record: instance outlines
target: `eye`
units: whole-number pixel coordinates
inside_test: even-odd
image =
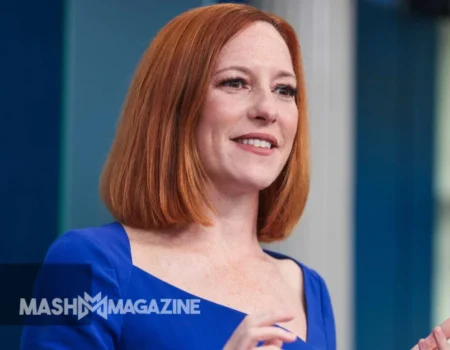
[[[247,84],[247,82],[242,78],[230,78],[222,81],[218,84],[221,86],[229,87],[238,89],[241,88]]]
[[[281,85],[277,87],[277,88],[280,94],[284,96],[291,97],[291,98],[295,97],[297,93],[297,89],[289,85]]]

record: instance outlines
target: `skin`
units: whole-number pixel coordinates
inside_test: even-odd
[[[298,120],[298,112],[294,97],[290,96],[287,85],[296,88],[296,77],[287,77],[275,78],[281,69],[294,74],[288,48],[283,40],[271,25],[264,23],[256,23],[235,38],[224,47],[219,58],[212,78],[208,96],[205,103],[202,117],[197,130],[197,142],[203,163],[207,166],[208,174],[211,179],[211,191],[227,197],[235,196],[252,204],[253,209],[256,208],[258,192],[271,184],[280,173],[291,151]],[[230,139],[251,132],[269,133],[277,138],[279,145],[271,157],[257,156],[241,149]],[[249,70],[248,73],[229,68],[233,66],[242,66]],[[243,79],[243,81],[223,81],[234,78]],[[267,37],[261,34],[267,32]]]
[[[225,349],[253,349],[259,340],[265,342],[263,349],[281,349],[283,342],[292,342],[299,337],[305,340],[307,332],[302,273],[299,266],[291,260],[278,260],[267,255],[258,242],[256,228],[259,191],[267,187],[277,179],[291,152],[298,121],[298,111],[295,101],[296,80],[288,47],[275,28],[265,22],[255,22],[232,38],[221,50],[212,75],[197,131],[196,138],[200,157],[207,171],[209,181],[206,191],[217,212],[211,215],[214,224],[211,228],[194,225],[179,231],[142,231],[125,226],[130,242],[131,252],[134,265],[175,286],[203,298],[246,313],[247,315],[224,346]],[[231,139],[250,132],[268,133],[277,138],[278,146],[270,156],[257,155],[241,148]],[[245,71],[228,68],[232,66],[244,67]],[[279,76],[281,71],[294,76]]]
[[[284,42],[275,29],[265,23],[255,23],[233,39],[222,49],[209,89],[197,135],[197,140],[201,158],[207,169],[210,180],[208,191],[210,199],[217,209],[217,215],[213,216],[215,226],[206,228],[194,225],[182,231],[173,232],[161,231],[141,231],[125,226],[130,242],[133,263],[149,273],[193,294],[248,313],[224,346],[224,350],[245,350],[255,348],[258,342],[264,341],[264,346],[257,349],[281,349],[283,344],[295,341],[296,335],[305,340],[306,332],[304,304],[298,300],[303,291],[303,283],[298,266],[291,261],[280,261],[269,258],[261,249],[256,236],[256,217],[259,191],[268,186],[275,180],[284,165],[291,150],[298,118],[296,105],[286,96],[286,89],[281,87],[288,84],[295,86],[295,78],[275,78],[278,71],[283,70],[293,73],[289,52]],[[280,146],[271,157],[260,157],[239,148],[229,139],[250,132],[269,132],[277,137]],[[411,350],[449,350],[444,338],[450,338],[450,319],[440,325],[444,335],[435,331]],[[235,64],[246,67],[250,72],[246,73],[234,70],[220,71]],[[225,294],[217,285],[240,291],[240,295]],[[237,81],[222,83],[223,79],[241,77],[245,82]],[[267,298],[265,293],[276,295],[276,301]],[[260,305],[267,305],[267,309],[259,311]],[[287,304],[280,304],[279,300],[288,300]],[[273,327],[274,323],[286,328]],[[283,295],[279,290],[289,291]]]

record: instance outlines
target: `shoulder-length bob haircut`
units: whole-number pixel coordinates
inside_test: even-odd
[[[100,196],[115,219],[123,224],[142,229],[180,228],[194,223],[206,226],[213,225],[206,209],[214,211],[205,192],[207,177],[200,161],[195,139],[195,133],[216,60],[222,47],[235,35],[256,21],[264,21],[273,25],[284,39],[289,49],[297,81],[298,127],[291,154],[284,169],[271,186],[261,191],[257,227],[259,242],[270,242],[282,240],[288,236],[302,215],[309,191],[309,136],[305,87],[300,46],[294,29],[282,18],[248,5],[227,3],[194,8],[174,18],[160,30],[144,53],[137,67],[122,109],[115,138],[100,178]]]

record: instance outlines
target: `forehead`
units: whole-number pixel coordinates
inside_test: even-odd
[[[227,42],[220,52],[217,63],[219,69],[227,65],[238,64],[249,66],[253,65],[282,67],[292,71],[292,63],[290,53],[286,43],[279,33],[271,24],[263,22],[255,22],[248,27],[237,34]]]

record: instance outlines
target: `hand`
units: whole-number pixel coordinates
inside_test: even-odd
[[[256,348],[257,344],[261,341],[265,341],[259,349],[273,350],[280,349],[284,342],[292,342],[296,340],[297,336],[290,332],[274,325],[276,323],[289,321],[293,319],[292,315],[277,313],[264,313],[266,314],[254,315],[247,315],[235,330],[225,346],[223,350],[252,350]]]
[[[450,350],[450,345],[447,344],[447,341],[450,337],[450,317],[448,319],[434,329],[432,333],[426,338],[420,340],[418,344],[410,350]]]

